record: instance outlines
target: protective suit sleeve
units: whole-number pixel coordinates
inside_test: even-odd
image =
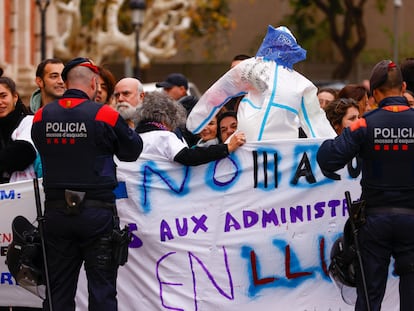
[[[317,90],[316,86],[312,85],[307,87],[303,94],[301,108],[299,111],[299,117],[302,128],[306,134],[308,138],[333,138],[337,135],[335,131],[330,124],[323,109],[321,109],[317,96]]]
[[[241,79],[242,73],[248,66],[249,61],[254,60],[254,58],[244,61],[228,71],[220,78],[206,91],[193,108],[188,117],[186,125],[187,129],[196,134],[200,133],[201,131],[231,98],[237,97],[246,94],[249,90],[253,88],[251,81]]]

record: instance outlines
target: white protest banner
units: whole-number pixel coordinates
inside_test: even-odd
[[[128,224],[134,234],[128,263],[119,270],[118,288],[119,310],[124,311],[151,310],[155,311],[164,310],[284,310],[353,310],[352,306],[346,305],[327,274],[331,246],[342,232],[347,215],[344,193],[348,189],[354,199],[360,198],[359,169],[355,164],[341,171],[339,181],[333,181],[323,176],[316,162],[316,153],[321,141],[308,139],[266,143],[247,144],[226,159],[198,167],[185,167],[145,154],[135,163],[122,163],[118,168],[118,176],[122,186],[119,190],[118,210],[124,224]],[[387,294],[384,304],[385,310],[398,310],[397,296]],[[78,310],[85,310],[87,298],[84,288],[79,299]],[[389,285],[392,292],[396,290],[396,279],[391,275]]]
[[[162,310],[253,310],[258,307],[264,310],[353,310],[353,306],[345,304],[327,272],[332,244],[341,234],[347,215],[344,191],[350,191],[353,199],[357,199],[360,193],[358,164],[354,163],[339,172],[337,176],[340,180],[332,180],[323,176],[316,162],[316,153],[321,140],[306,139],[274,142],[248,143],[226,159],[197,167],[187,167],[145,155],[133,163],[123,163],[118,167],[120,186],[117,190],[117,205],[122,224],[127,224],[133,233],[128,264],[119,268],[118,287],[119,311]],[[398,279],[390,273],[386,296],[383,303],[384,310],[398,310]],[[82,273],[78,287],[77,310],[87,310],[87,294],[85,277]],[[15,213],[12,204],[7,212],[11,217],[3,232],[10,232],[10,223]],[[27,293],[19,297],[33,298],[33,294]],[[0,287],[3,292],[11,289]]]

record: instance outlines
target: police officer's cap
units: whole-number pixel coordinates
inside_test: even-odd
[[[396,87],[401,85],[403,81],[402,74],[400,69],[393,61],[389,60],[382,60],[375,65],[371,73],[370,80],[370,91],[372,95],[374,90],[383,86],[387,84],[388,87]],[[390,76],[391,71],[394,73]]]
[[[63,81],[66,81],[67,79],[68,72],[72,69],[77,66],[81,66],[86,67],[93,71],[94,73],[99,74],[99,70],[98,68],[90,59],[82,57],[78,57],[71,60],[65,65],[63,70],[61,74]]]

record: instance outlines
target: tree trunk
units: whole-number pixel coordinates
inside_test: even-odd
[[[356,58],[356,57],[353,59],[343,59],[335,68],[332,74],[332,78],[335,80],[346,80],[347,78],[350,74],[355,64]]]
[[[338,10],[338,3],[334,1],[325,2],[322,0],[314,0],[317,7],[326,14],[330,28],[330,35],[332,40],[339,50],[342,56],[342,60],[335,69],[332,74],[333,79],[346,79],[351,72],[353,67],[356,63],[356,60],[366,44],[366,28],[363,22],[363,8],[367,0],[361,0],[357,1],[349,0],[343,2],[343,10]]]

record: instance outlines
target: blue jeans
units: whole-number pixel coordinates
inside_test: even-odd
[[[395,262],[396,266],[400,265],[405,267],[410,264],[414,264],[414,215],[390,214],[376,214],[374,215],[368,215],[366,224],[359,229],[358,238],[364,268],[371,311],[376,311],[381,309],[381,305],[385,292],[391,255],[395,258]],[[414,271],[400,275],[399,293],[400,295],[400,310],[403,311],[413,310],[414,302]],[[358,296],[355,308],[356,311],[367,311],[366,301],[361,279],[361,275],[357,272],[357,290]]]

